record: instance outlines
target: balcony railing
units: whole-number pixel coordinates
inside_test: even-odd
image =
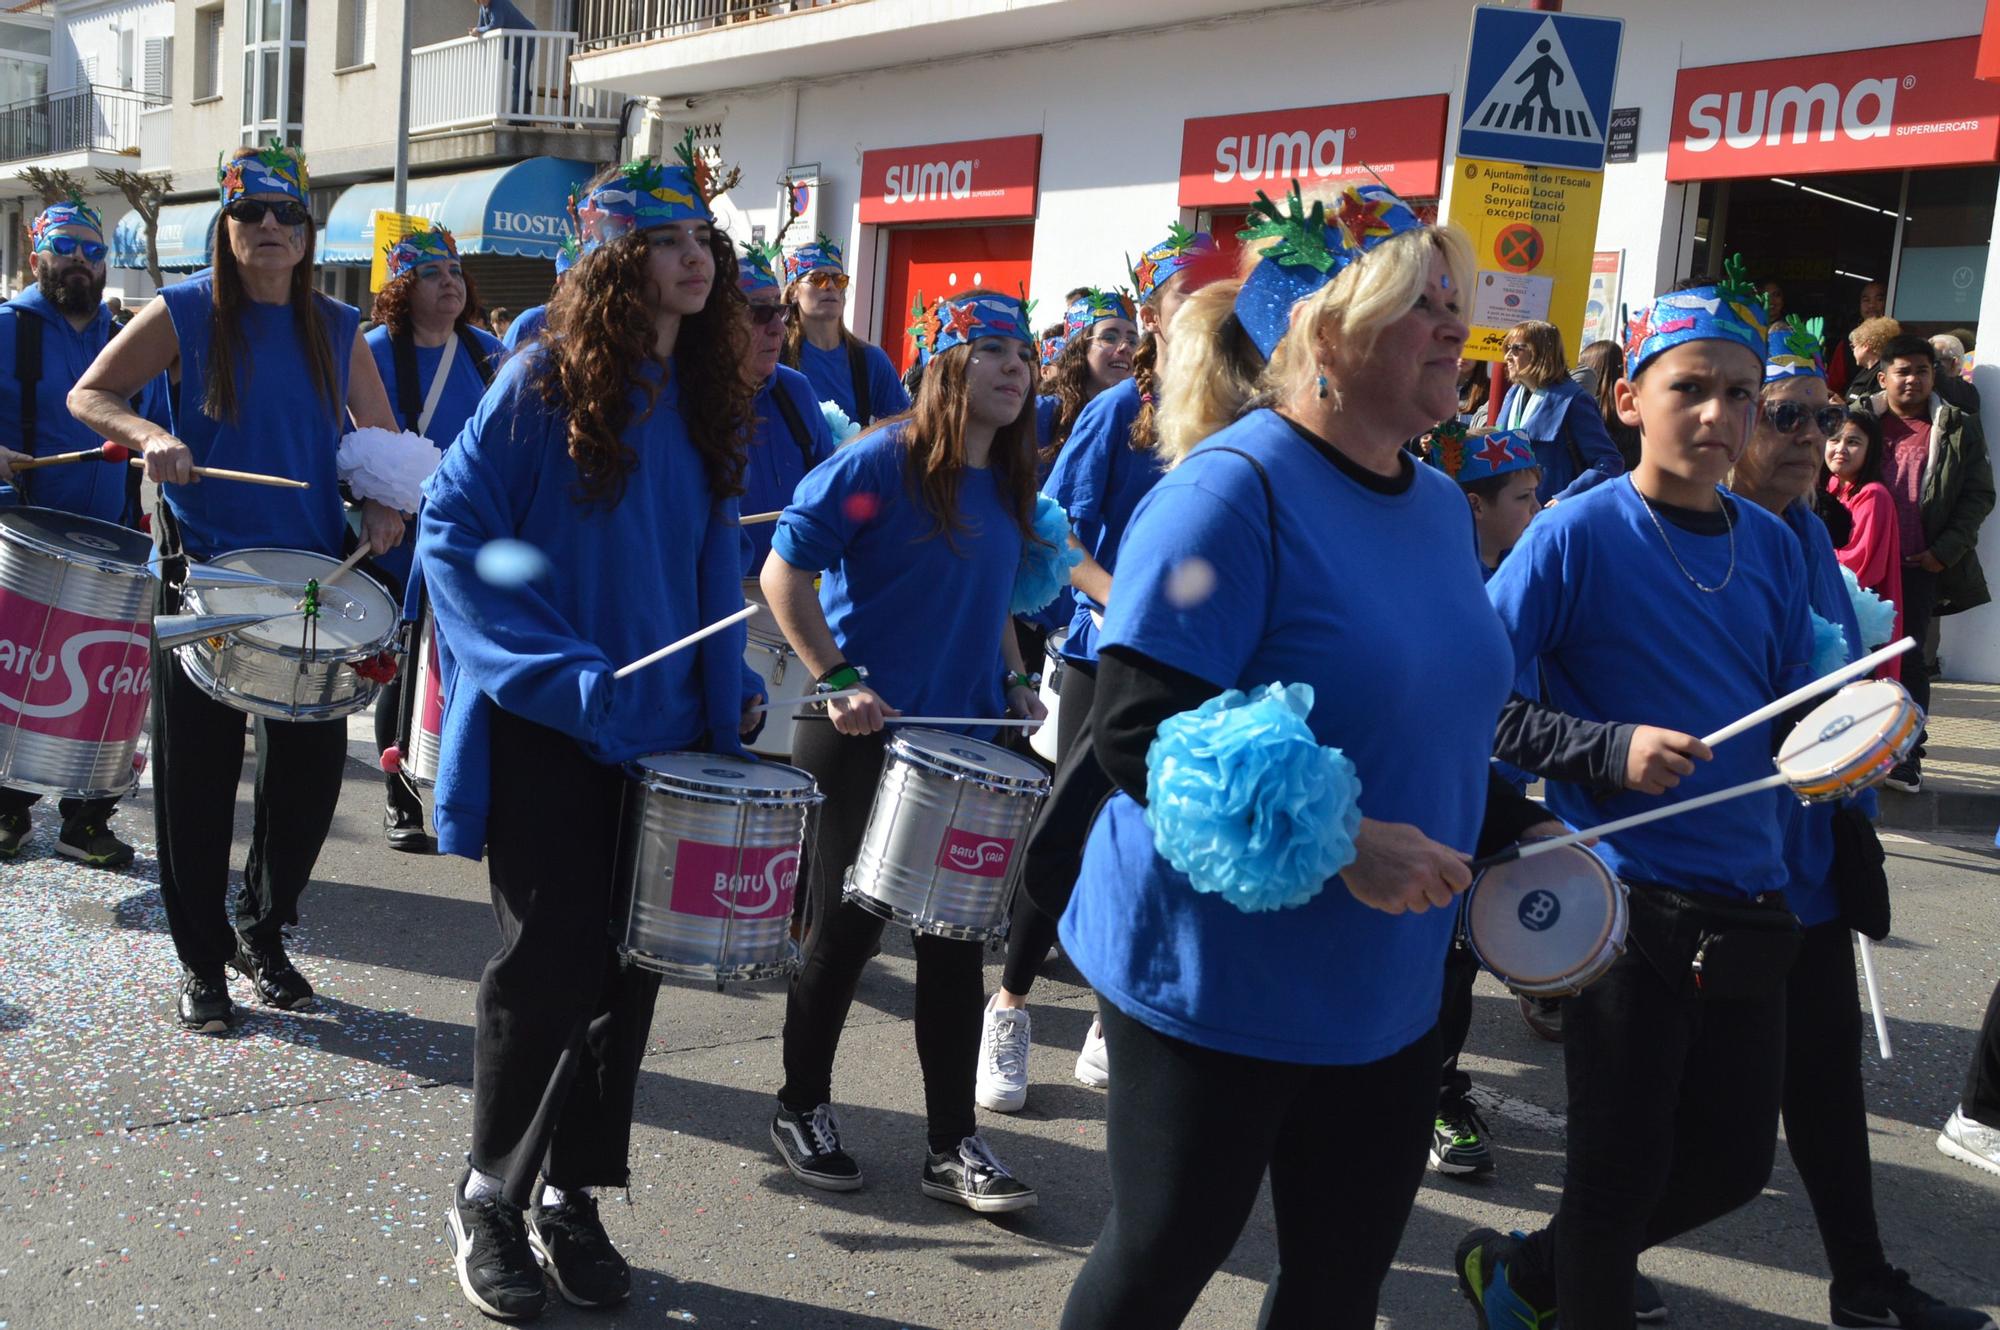
[[[494,31],[412,51],[411,132],[424,133],[506,124],[585,128],[615,128],[621,99],[618,94],[577,85],[571,77],[570,60],[578,45],[576,32]]]
[[[853,0],[583,0],[579,27],[582,51],[597,51],[715,28],[728,24],[800,12],[835,3],[849,3]]]
[[[126,154],[138,152],[142,111],[163,104],[164,99],[135,91],[94,86],[56,93],[0,107],[0,162],[11,163],[88,151]]]

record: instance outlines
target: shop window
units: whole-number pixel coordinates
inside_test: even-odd
[[[1930,335],[1960,327],[1977,329],[1994,214],[1996,188],[2000,188],[2000,168],[1988,166],[1910,172],[1902,243],[1891,302],[1891,314],[1915,332]]]
[[[279,137],[295,145],[301,143],[307,0],[244,0],[245,33],[242,143],[255,144]]]

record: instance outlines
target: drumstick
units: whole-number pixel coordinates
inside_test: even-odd
[[[360,561],[369,554],[369,547],[364,541],[336,568],[320,581],[322,585],[330,585],[347,573],[354,570]]]
[[[1883,1008],[1880,989],[1874,964],[1873,944],[1866,935],[1856,932],[1859,948],[1865,986],[1877,1036],[1880,1055],[1885,1062],[1893,1058],[1890,1037]]]
[[[614,672],[614,679],[622,679],[675,653],[756,614],[760,607],[753,605],[746,605],[737,612],[699,630],[621,668]]]
[[[1514,846],[1471,862],[1470,869],[1476,873],[1493,866],[1531,857],[1584,841],[1608,835],[1786,784],[1789,778],[1780,773],[1557,837]]]
[[[191,468],[192,474],[198,477],[229,480],[268,486],[305,490],[310,488],[309,482],[270,475],[219,468],[196,466]],[[130,466],[142,469],[145,464],[141,458],[130,458]]]
[[[936,716],[884,716],[884,724],[922,724],[939,725],[1016,727],[1039,726],[1046,721],[1027,718],[997,718]]]
[[[774,522],[782,517],[784,509],[767,512],[742,516],[739,519],[739,525],[748,525]]]
[[[1913,638],[1906,637],[1898,642],[1888,645],[1822,677],[1704,737],[1701,742],[1711,748],[1767,720],[1785,713],[1800,702],[1828,691],[1849,680],[1871,672],[1878,666],[1913,648],[1916,644]]]
[[[749,709],[753,712],[766,712],[856,695],[865,690],[858,688],[847,688],[828,692],[787,698],[764,702]]]
[[[17,461],[12,464],[12,469],[17,472],[32,470],[43,467],[69,464],[89,460],[103,460],[105,456],[102,447],[76,451]]]

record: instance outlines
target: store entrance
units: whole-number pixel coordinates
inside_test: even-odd
[[[1011,295],[1028,290],[1035,229],[1032,223],[893,229],[888,240],[880,343],[900,372],[915,362],[915,349],[908,335],[912,302],[919,293],[928,307],[940,299],[983,287]],[[1061,310],[1036,318],[1037,324],[1059,320]]]

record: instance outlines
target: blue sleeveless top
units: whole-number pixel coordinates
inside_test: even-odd
[[[310,490],[292,490],[217,479],[161,488],[190,554],[202,558],[246,547],[275,546],[340,556],[346,529],[335,459],[343,433],[353,344],[360,319],[359,310],[321,295],[316,299],[333,353],[339,401],[320,401],[306,354],[304,338],[289,305],[246,304],[243,355],[234,367],[241,418],[237,424],[218,423],[202,410],[211,358],[212,274],[161,290],[179,342],[182,392],[173,431],[190,448],[195,464],[272,474],[310,482]]]

